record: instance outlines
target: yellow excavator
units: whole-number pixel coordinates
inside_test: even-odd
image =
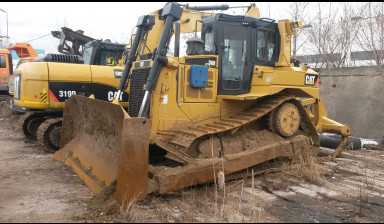
[[[195,7],[183,6],[176,3],[167,3],[164,8],[152,14],[140,17],[137,24],[137,30],[125,68],[120,80],[119,91],[129,88],[128,111],[117,104],[118,98],[111,103],[76,95],[69,98],[65,103],[61,136],[61,149],[54,154],[53,158],[62,161],[73,169],[95,194],[116,183],[116,201],[121,204],[144,198],[149,193],[162,194],[215,179],[220,171],[229,174],[280,157],[294,157],[305,151],[316,154],[319,148],[319,132],[331,132],[341,134],[343,138],[338,150],[344,147],[350,133],[350,128],[328,118],[318,89],[319,74],[306,66],[296,67],[290,58],[291,38],[302,25],[301,21],[282,20],[278,21],[260,17],[257,7],[251,5],[243,17],[221,13],[195,20],[183,17],[184,13],[199,10],[211,10],[218,7]],[[195,33],[187,42],[186,56],[180,56],[180,28],[187,23],[195,27]],[[156,50],[149,52],[143,47],[150,41],[157,44]],[[167,55],[173,33],[175,42],[173,56]],[[155,20],[152,29],[144,29],[149,22]]]
[[[34,58],[32,62],[18,65],[14,73],[13,85],[14,93],[11,102],[11,110],[24,114],[21,118],[19,122],[26,137],[35,138],[42,144],[44,150],[52,152],[59,149],[62,110],[64,107],[64,101],[74,94],[89,96],[93,93],[96,98],[101,100],[112,101],[119,82],[120,75],[124,68],[122,62],[120,65],[108,66],[109,65],[106,59],[111,58],[121,59],[126,45],[122,44],[110,43],[98,40],[94,40],[86,44],[84,48],[85,55],[82,57],[75,55],[54,54],[50,53]],[[128,94],[126,90],[121,96],[126,100],[128,99]],[[127,103],[122,103],[123,106],[127,107]]]

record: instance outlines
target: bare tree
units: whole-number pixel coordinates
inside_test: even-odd
[[[308,17],[308,7],[310,3],[308,2],[294,2],[290,3],[286,11],[288,13],[289,17],[295,21],[299,20],[306,21]],[[300,41],[302,42],[298,45],[299,40],[303,31],[301,28],[299,31],[298,29],[297,35],[293,36],[292,41],[292,50],[293,58],[296,58],[296,54],[303,45],[304,45],[305,41]]]
[[[335,33],[337,41],[339,42],[338,51],[340,54],[340,58],[335,65],[335,67],[344,67],[351,66],[351,62],[350,57],[353,45],[353,44],[357,38],[357,34],[359,29],[351,18],[355,14],[356,8],[356,4],[349,2],[342,2],[340,6],[340,21],[337,25],[338,32]]]
[[[358,45],[366,54],[366,59],[371,59],[375,62],[369,64],[380,66],[384,66],[384,2],[369,2],[361,7],[360,12],[360,16],[354,18],[360,28],[357,37],[357,41]]]
[[[315,60],[316,67],[321,68],[337,68],[347,66],[348,56],[351,50],[352,44],[356,36],[356,26],[352,25],[351,17],[354,13],[354,8],[352,3],[323,3],[318,2],[315,17],[311,22],[311,27],[307,29],[308,40],[313,50],[312,52],[318,56]]]

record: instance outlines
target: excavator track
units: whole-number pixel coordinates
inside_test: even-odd
[[[18,122],[19,126],[21,126],[24,134],[27,138],[31,139],[35,139],[39,126],[46,120],[55,117],[60,117],[62,116],[62,112],[58,111],[49,111],[51,112],[43,111],[30,111],[32,112],[28,112],[21,117]]]
[[[61,129],[62,119],[61,117],[59,118],[51,118],[44,121],[39,127],[36,134],[36,138],[45,152],[52,153],[56,151],[60,148],[60,139]]]
[[[263,97],[252,106],[245,110],[235,115],[228,118],[218,120],[213,123],[202,125],[194,125],[187,128],[177,128],[159,132],[157,137],[154,139],[154,143],[165,149],[168,153],[165,157],[179,163],[186,164],[193,162],[194,156],[190,155],[189,150],[194,144],[197,141],[205,136],[217,134],[229,131],[235,132],[240,128],[257,120],[266,115],[284,103],[288,101],[295,104],[299,110],[302,118],[301,127],[306,136],[310,137],[314,145],[318,146],[319,138],[317,133],[300,102],[293,96],[285,95],[273,95],[271,96]]]
[[[37,112],[28,112],[22,116],[19,120],[19,126],[21,126],[24,134],[27,138],[31,139],[35,138],[38,125],[40,125],[43,120],[44,113],[39,111]],[[34,127],[31,133],[31,125],[34,126]],[[34,124],[32,125],[32,123],[36,123]]]

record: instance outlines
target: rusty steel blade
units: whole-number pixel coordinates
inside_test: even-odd
[[[116,197],[116,201],[121,205],[130,203],[133,201],[140,199],[145,198],[147,194],[148,182],[148,164],[150,136],[151,131],[150,126],[150,121],[145,118],[129,118],[124,120],[122,135],[122,142],[119,154],[119,162],[117,174]]]
[[[142,137],[148,141],[141,141],[137,146],[132,142],[127,144],[128,139],[133,139],[138,137],[130,137],[128,132],[124,133],[124,126],[128,131],[127,124],[137,124],[134,122],[126,121],[131,119],[121,106],[116,104],[80,96],[72,96],[65,104],[62,127],[61,140],[61,149],[54,154],[53,158],[63,162],[68,166],[72,168],[94,193],[98,193],[116,181],[120,157],[120,150],[122,150],[124,157],[129,156],[131,148],[136,153],[135,157],[143,158],[144,156],[148,161],[149,127],[148,120],[144,127],[148,129]],[[143,123],[146,119],[142,118],[138,120]],[[148,166],[147,162],[141,165],[142,167]],[[125,168],[126,172],[131,166],[127,165]],[[146,172],[145,176],[146,180],[148,175]],[[122,144],[126,147],[122,149]],[[144,150],[139,151],[139,148]],[[123,135],[125,139],[123,142]]]

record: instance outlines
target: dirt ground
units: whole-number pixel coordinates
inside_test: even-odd
[[[332,150],[322,148],[315,162],[309,167],[277,161],[255,167],[254,171],[258,174],[253,178],[227,180],[224,189],[218,190],[213,183],[204,184],[164,195],[150,195],[145,200],[119,208],[110,197],[95,196],[73,171],[60,162],[52,160],[51,155],[42,151],[34,140],[26,140],[17,125],[18,115],[12,115],[6,103],[0,103],[0,190],[0,222],[171,222],[384,222],[384,150],[361,150],[347,151],[334,161],[329,160]]]

